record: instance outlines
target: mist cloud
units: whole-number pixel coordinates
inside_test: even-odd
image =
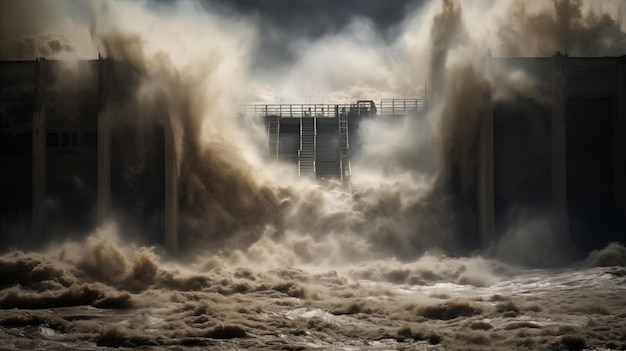
[[[3,3],[2,59],[97,57],[97,52],[131,68],[140,76],[136,94],[142,119],[160,111],[174,129],[180,193],[181,237],[188,246],[245,252],[253,243],[283,245],[309,261],[332,246],[338,247],[335,258],[388,255],[411,259],[431,248],[448,249],[475,245],[475,239],[465,234],[473,226],[471,206],[475,198],[477,130],[480,114],[490,98],[505,99],[510,95],[500,86],[517,86],[512,95],[536,96],[535,83],[523,74],[484,69],[485,55],[550,55],[566,48],[571,54],[618,54],[624,35],[619,6],[609,0],[604,10],[582,1],[520,1],[495,4],[489,1],[467,2],[448,0],[410,3],[402,1],[394,4],[341,2],[327,8],[305,1],[292,6],[278,2],[147,2],[99,1],[74,7],[72,2],[15,4]],[[382,121],[364,122],[363,129],[370,142],[365,146],[362,159],[354,159],[356,196],[349,196],[334,188],[316,186],[283,174],[281,167],[268,166],[263,161],[256,137],[251,137],[261,122],[238,120],[236,107],[243,102],[315,102],[345,103],[365,98],[421,96],[428,93],[429,110],[423,121],[400,119],[396,127]],[[375,131],[384,129],[399,132],[390,137]],[[277,64],[269,70],[261,69],[270,61]],[[307,9],[308,22],[303,20],[302,8]],[[268,50],[279,41],[281,50]],[[50,15],[39,22],[43,12]]]

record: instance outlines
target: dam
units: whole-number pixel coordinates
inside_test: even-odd
[[[178,245],[179,198],[174,133],[166,107],[142,111],[135,94],[142,75],[127,65],[100,58],[71,64],[44,59],[0,62],[0,230],[2,243],[27,246],[46,241],[47,233],[63,233],[67,237],[80,237],[112,217],[130,231],[143,232],[149,241],[163,245],[175,253]],[[476,180],[470,189],[457,194],[469,214],[463,224],[468,236],[476,236],[476,247],[487,247],[500,239],[519,218],[542,216],[547,217],[552,229],[582,252],[623,239],[626,229],[626,57],[578,58],[558,53],[551,57],[527,58],[485,58],[488,69],[520,72],[537,82],[538,91],[532,96],[514,92],[506,99],[498,99],[494,90],[486,98],[477,123],[472,126],[475,169],[468,170]],[[320,182],[336,179],[349,191],[352,180],[350,159],[366,141],[359,136],[360,121],[373,118],[424,118],[429,111],[426,98],[404,98],[400,99],[360,100],[345,104],[266,104],[241,106],[241,115],[263,119],[268,162],[275,160],[292,166],[300,176]]]

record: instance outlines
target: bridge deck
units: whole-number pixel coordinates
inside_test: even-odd
[[[276,116],[286,118],[319,117],[324,118],[335,118],[344,113],[351,115],[374,115],[378,114],[383,116],[402,115],[419,111],[424,108],[424,100],[415,98],[407,99],[381,99],[378,109],[373,100],[361,100],[354,104],[249,104],[241,106],[241,112],[247,116],[257,117]]]

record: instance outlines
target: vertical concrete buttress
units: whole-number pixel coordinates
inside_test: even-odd
[[[32,170],[33,178],[32,199],[33,203],[32,224],[32,232],[35,240],[43,239],[43,231],[45,220],[45,206],[47,173],[46,164],[46,136],[47,132],[45,108],[45,68],[43,59],[37,59],[36,64],[37,69],[36,77],[37,81],[35,87],[35,106],[33,116],[32,141]]]
[[[551,170],[552,210],[555,220],[554,224],[557,235],[561,236],[566,239],[569,238],[569,223],[567,193],[566,137],[565,107],[567,96],[568,77],[567,62],[568,56],[558,53],[552,57],[551,73],[552,85],[551,138]]]
[[[99,226],[103,224],[110,214],[111,200],[111,147],[110,143],[111,131],[111,122],[107,110],[106,103],[108,94],[108,66],[106,61],[100,56],[98,65],[99,73],[99,103],[97,127],[97,153],[98,157],[97,164],[97,224]]]
[[[487,91],[483,99],[483,104],[484,108],[480,117],[479,136],[479,153],[478,157],[479,161],[478,174],[478,196],[479,228],[481,247],[486,249],[493,245],[495,241],[495,218],[494,195],[494,140],[493,117],[493,108],[491,91]],[[489,53],[484,59],[483,65],[486,70],[490,70],[494,63]]]
[[[493,110],[493,106],[491,102],[491,96],[489,92],[484,98],[484,104],[485,108],[481,117],[480,133],[479,156],[480,165],[479,170],[479,191],[478,195],[479,209],[479,221],[481,240],[481,245],[484,249],[489,247],[495,242],[495,224],[494,191],[494,149]]]
[[[618,78],[617,113],[614,121],[613,136],[613,150],[614,190],[614,197],[622,218],[626,218],[626,127],[626,56],[616,59],[618,67]]]
[[[170,115],[164,122],[165,144],[165,158],[164,162],[165,170],[165,245],[169,253],[176,254],[178,250],[178,166],[175,141],[173,128]]]

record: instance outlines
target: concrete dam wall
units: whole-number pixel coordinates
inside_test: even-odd
[[[179,201],[173,133],[165,110],[154,108],[149,121],[140,116],[134,91],[141,75],[123,65],[100,59],[69,66],[62,62],[45,60],[0,62],[0,230],[5,245],[26,245],[46,240],[46,232],[66,233],[67,237],[84,235],[113,215],[123,226],[175,251],[177,246]],[[465,198],[470,208],[469,230],[480,238],[480,246],[486,247],[515,230],[517,223],[542,217],[553,230],[581,251],[587,251],[611,241],[625,240],[626,222],[626,57],[576,58],[558,54],[547,58],[488,58],[488,65],[495,70],[521,71],[536,81],[539,88],[530,96],[512,91],[506,99],[497,98],[498,92],[493,92],[481,114],[477,131],[475,186]],[[264,120],[267,157],[293,166],[299,175],[322,182],[335,178],[349,189],[352,175],[350,159],[367,140],[360,137],[359,126],[363,119],[399,117],[424,118],[429,111],[421,99],[391,99],[378,102],[365,100],[343,105],[245,105],[241,113]]]
[[[558,54],[550,58],[491,59],[493,69],[520,70],[539,82],[540,90],[535,93],[539,98],[516,96],[512,100],[492,103],[482,119],[480,157],[479,206],[481,229],[485,241],[496,240],[510,229],[509,225],[515,217],[548,214],[552,227],[581,251],[589,250],[600,242],[623,240],[626,232],[625,222],[626,214],[625,169],[626,163],[626,96],[623,91],[626,86],[626,58],[573,58]]]

